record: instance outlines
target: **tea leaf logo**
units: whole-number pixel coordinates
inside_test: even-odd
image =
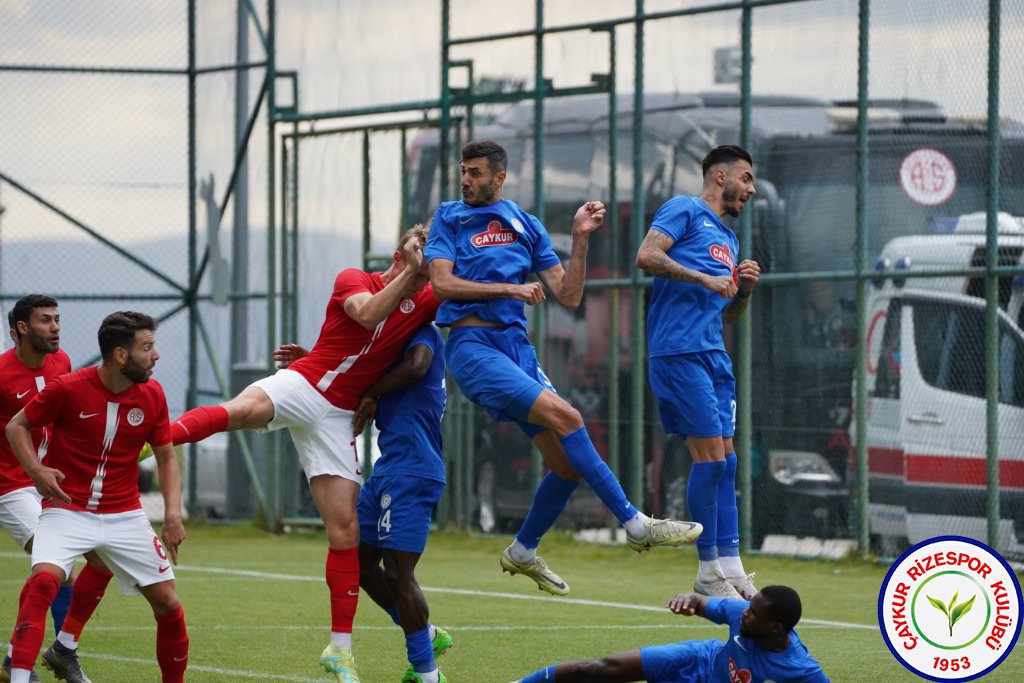
[[[951,637],[954,624],[966,614],[973,606],[977,596],[973,596],[968,600],[957,605],[957,601],[959,594],[957,590],[949,601],[948,606],[939,599],[926,595],[929,602],[937,609],[943,612],[947,617],[950,638]]]

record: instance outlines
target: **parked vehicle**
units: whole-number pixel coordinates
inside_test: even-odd
[[[921,269],[964,268],[985,264],[985,213],[960,217],[950,234],[896,238],[886,245],[879,261],[880,278],[872,289],[869,306],[867,382],[868,402],[867,435],[871,535],[876,551],[889,556],[927,538],[952,533],[986,541],[986,391],[984,357],[984,280],[964,277],[907,278]],[[1000,518],[997,550],[1010,557],[1024,558],[1024,299],[1024,278],[1004,277],[999,281],[998,384],[998,437]],[[1024,264],[1024,219],[999,214],[998,255],[1000,265]]]

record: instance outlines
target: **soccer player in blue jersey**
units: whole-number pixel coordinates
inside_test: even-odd
[[[738,216],[746,202],[755,194],[752,160],[748,152],[739,146],[727,145],[714,148],[702,161],[704,183],[700,197],[675,196],[658,210],[636,257],[636,265],[655,278],[648,316],[649,379],[666,433],[683,437],[693,460],[686,493],[690,514],[706,530],[697,543],[699,569],[694,588],[699,594],[750,599],[756,591],[740,560],[737,506],[735,492],[736,455],[733,444],[736,411],[735,380],[723,340],[723,321],[732,324],[745,312],[761,271],[754,260],[736,261],[740,247],[735,233],[722,222],[726,216]]]
[[[538,220],[501,195],[507,167],[507,152],[494,141],[468,143],[462,150],[461,201],[445,202],[436,209],[424,253],[435,294],[444,301],[437,314],[437,324],[450,327],[446,356],[447,364],[464,393],[496,419],[515,421],[542,454],[550,471],[541,481],[528,514],[512,545],[500,555],[502,570],[531,577],[540,589],[555,595],[567,595],[569,587],[536,553],[541,537],[552,526],[583,477],[626,529],[627,541],[638,552],[662,545],[675,546],[693,542],[701,532],[700,524],[650,519],[631,505],[617,479],[595,450],[579,412],[554,391],[527,336],[525,304],[535,305],[546,298],[540,283],[526,281],[535,272],[557,302],[567,307],[579,306],[583,293],[589,236],[602,225],[606,207],[599,201],[589,201],[579,208],[573,220],[570,260],[564,269],[546,230]]]
[[[788,683],[830,683],[818,662],[812,657],[794,629],[802,614],[801,600],[795,590],[784,586],[766,586],[750,600],[716,598],[693,593],[681,593],[667,602],[666,607],[674,613],[687,616],[696,614],[716,623],[729,625],[729,638],[724,642],[716,639],[689,641],[641,648],[597,660],[569,662],[547,667],[521,679],[518,683],[573,683],[646,681],[650,683],[733,683],[737,681]]]
[[[360,527],[360,587],[404,629],[409,666],[402,679],[402,683],[446,683],[438,668],[435,659],[453,644],[448,632],[429,624],[429,607],[413,573],[427,542],[432,515],[441,498],[446,481],[440,424],[446,401],[444,343],[439,331],[432,323],[415,332],[399,362],[363,394],[353,420],[353,433],[358,435],[375,414],[380,434],[377,441],[381,454],[360,493],[357,508]]]
[[[440,425],[446,402],[445,382],[444,341],[434,324],[426,324],[414,333],[401,357],[361,396],[352,418],[353,435],[358,437],[375,418],[379,429],[378,446],[381,452],[371,475],[360,491],[357,507],[360,536],[359,555],[360,587],[404,629],[410,665],[401,679],[403,683],[445,683],[445,677],[439,671],[435,659],[452,647],[451,635],[429,623],[429,607],[413,573],[427,542],[432,514],[441,497],[446,481]],[[309,354],[309,350],[296,344],[284,344],[272,353],[280,369]]]

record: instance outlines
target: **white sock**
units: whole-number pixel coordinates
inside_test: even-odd
[[[720,565],[725,576],[730,577],[736,577],[747,576],[739,555],[733,556],[719,556]]]
[[[9,642],[8,645],[7,652],[7,656],[9,659],[12,655],[13,651],[13,644]]]
[[[420,677],[424,683],[439,683],[439,671],[436,667],[433,671],[425,673],[419,673]]]
[[[77,650],[78,644],[73,635],[69,634],[62,630],[61,630],[57,637],[57,641],[61,643],[65,647],[71,650]]]
[[[638,511],[634,517],[628,520],[622,525],[630,536],[637,538],[641,538],[646,536],[646,523],[649,519],[646,515]]]
[[[526,548],[518,539],[514,539],[512,543],[509,547],[509,553],[512,559],[518,563],[532,563],[536,556],[536,548]]]
[[[705,560],[699,560],[699,567],[698,578],[703,581],[708,582],[712,581],[724,575],[720,564],[719,559],[709,561]]]
[[[334,647],[341,649],[351,649],[351,643],[352,633],[332,632],[331,633],[331,640]]]
[[[24,669],[12,668],[11,673],[11,683],[30,683],[31,670]]]

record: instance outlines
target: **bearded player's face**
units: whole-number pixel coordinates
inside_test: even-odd
[[[130,349],[125,364],[120,370],[123,375],[135,383],[145,383],[152,376],[155,365],[160,356],[155,345],[155,336],[153,330],[138,330],[135,335],[135,339]]]

